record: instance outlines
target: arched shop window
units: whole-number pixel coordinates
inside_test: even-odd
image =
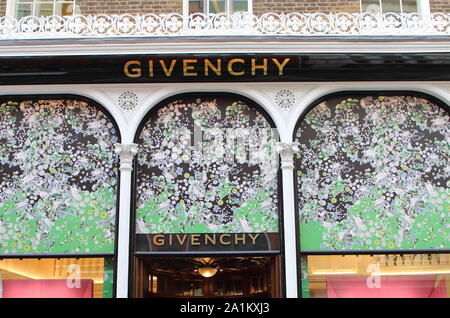
[[[274,124],[264,112],[253,102],[241,96],[221,93],[200,93],[176,96],[163,102],[147,116],[136,140],[139,145],[136,174],[137,185],[136,194],[135,252],[139,254],[176,253],[187,258],[190,253],[227,253],[232,252],[240,254],[259,252],[279,253],[279,201],[278,156],[274,148],[278,138]],[[213,257],[188,263],[213,264],[216,269],[219,261]],[[189,271],[190,279],[205,279],[196,272]],[[173,277],[182,271],[181,266]],[[153,268],[159,264],[154,259]],[[208,296],[206,290],[200,295]],[[140,293],[137,297],[146,297]],[[142,279],[137,272],[137,279]],[[174,288],[172,294],[177,295]]]
[[[320,297],[352,297],[356,295],[372,297],[449,297],[444,285],[450,286],[450,261],[449,257],[450,241],[449,217],[450,137],[449,115],[447,106],[436,100],[411,94],[346,93],[329,97],[314,105],[301,120],[294,136],[301,146],[296,161],[297,196],[303,276],[302,287],[305,296]],[[365,278],[371,275],[378,278],[371,282]],[[375,290],[372,285],[378,282],[381,287]],[[334,254],[354,254],[342,257]],[[370,255],[357,255],[363,252]]]
[[[253,105],[246,100],[231,96],[196,96],[192,95],[175,99],[151,114],[144,126],[138,140],[139,145],[137,175],[137,198],[136,229],[138,233],[234,233],[277,232],[279,228],[278,209],[278,192],[277,159],[274,149],[276,138],[273,124]]]
[[[54,288],[45,282],[49,279],[63,279],[75,274],[87,284],[93,284],[97,291],[96,296],[112,296],[112,258],[114,254],[115,238],[118,161],[113,145],[121,140],[114,121],[93,102],[71,96],[66,98],[56,97],[2,97],[0,105],[0,251],[0,274],[3,279],[3,295],[10,295],[13,289],[18,296],[31,296],[24,291],[43,290],[39,296],[52,295],[45,292]],[[8,278],[30,280],[28,287],[16,289],[14,281],[8,282]],[[54,256],[66,260],[70,258],[74,262],[60,261],[50,257]],[[98,292],[99,286],[103,286],[105,293]],[[32,257],[25,259],[13,259],[16,257]],[[94,267],[102,272],[91,271]],[[62,290],[68,284],[62,283]],[[84,296],[94,296],[88,292]],[[78,255],[84,259],[77,260]]]

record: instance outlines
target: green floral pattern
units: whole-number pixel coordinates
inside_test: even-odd
[[[254,106],[235,98],[227,96],[213,98],[209,96],[183,98],[172,102],[161,108],[151,116],[145,125],[139,139],[137,190],[137,207],[136,230],[137,234],[164,233],[278,232],[278,201],[277,156],[275,152],[276,135],[269,122]],[[202,137],[197,144],[194,139],[200,131]]]
[[[116,190],[117,184],[117,157],[114,152],[114,143],[118,142],[118,133],[112,123],[104,113],[85,102],[74,100],[29,100],[17,102],[11,100],[0,102],[0,254],[110,253],[114,252]]]
[[[450,179],[450,134],[449,115],[442,108],[423,98],[411,96],[340,96],[324,101],[312,109],[300,124],[295,138],[300,144],[300,152],[296,160],[301,249],[306,250],[434,249],[450,248]]]

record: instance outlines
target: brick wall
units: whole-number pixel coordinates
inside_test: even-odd
[[[0,16],[6,15],[6,6],[7,0],[0,0]]]
[[[443,12],[450,13],[450,0],[430,0],[430,6],[431,12]]]
[[[143,0],[139,1],[115,0],[102,0],[98,1],[92,0],[78,0],[77,4],[80,8],[81,14],[122,14],[124,13],[137,14],[156,13],[154,14],[175,13],[182,13],[183,3],[182,5],[182,0]]]
[[[316,12],[332,13],[343,12],[360,12],[360,0],[253,0],[253,13],[257,15],[267,12],[283,13],[294,12],[303,12],[307,13]]]

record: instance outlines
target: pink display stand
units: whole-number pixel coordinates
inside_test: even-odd
[[[328,298],[447,298],[446,282],[445,279],[440,280],[436,287],[436,275],[424,275],[422,276],[383,276],[379,277],[380,280],[377,288],[372,284],[367,284],[367,277],[327,277],[327,294]]]
[[[31,280],[25,279],[27,280],[5,280],[2,282],[3,286],[3,298],[93,298],[93,280],[89,279],[80,279],[80,288],[69,288],[66,279]]]

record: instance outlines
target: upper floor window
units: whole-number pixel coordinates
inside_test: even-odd
[[[13,10],[13,14],[12,14],[15,18],[19,19],[25,16],[46,16],[57,15],[62,16],[73,15],[75,11],[76,6],[75,5],[76,0],[41,0],[43,1],[35,0],[16,0],[9,3],[11,10]]]
[[[238,12],[251,12],[251,0],[185,0],[185,12],[189,14],[200,13],[210,14],[211,13],[216,14],[223,13],[232,14]]]
[[[381,13],[386,13],[390,12],[399,13],[409,13],[420,12],[425,8],[424,0],[361,0],[361,8],[362,12],[367,12],[376,14]]]

